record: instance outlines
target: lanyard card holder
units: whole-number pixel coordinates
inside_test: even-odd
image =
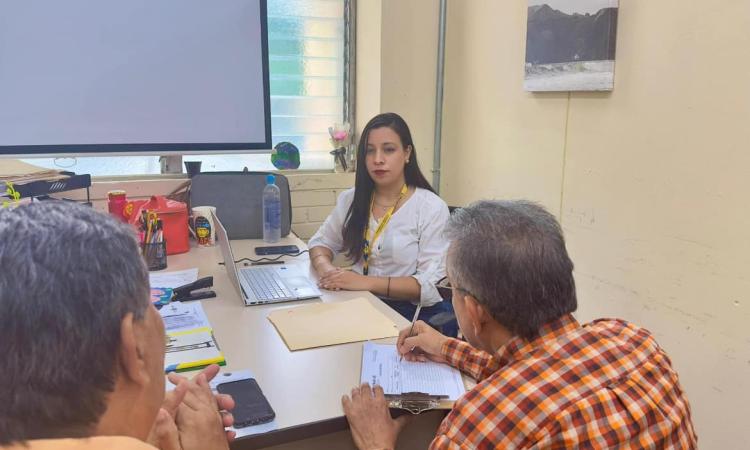
[[[388,407],[405,410],[413,414],[419,414],[427,410],[438,409],[441,407],[441,401],[449,397],[445,395],[430,395],[425,393],[415,392],[411,392],[398,395],[387,395],[385,396],[388,401]]]

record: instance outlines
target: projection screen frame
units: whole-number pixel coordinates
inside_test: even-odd
[[[250,143],[231,142],[225,143],[210,142],[206,143],[129,143],[107,144],[68,144],[56,145],[52,144],[34,145],[0,145],[0,159],[37,157],[56,158],[72,157],[123,156],[156,156],[202,154],[252,154],[271,153],[272,147],[269,61],[267,4],[267,0],[259,0],[262,65],[265,141]]]

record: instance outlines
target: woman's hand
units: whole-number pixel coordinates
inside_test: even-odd
[[[335,268],[322,275],[318,283],[319,287],[330,290],[371,290],[371,279],[368,277],[351,271],[338,268]]]
[[[328,272],[337,268],[332,264],[333,254],[328,248],[317,246],[310,249],[310,261],[313,268],[319,277],[323,277]]]
[[[330,261],[326,260],[325,256],[321,254],[321,258],[316,259],[313,263],[313,267],[319,277],[323,277],[330,272],[337,270],[337,267],[333,265]]]

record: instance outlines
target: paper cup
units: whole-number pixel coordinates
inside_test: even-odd
[[[193,207],[192,209],[193,223],[198,245],[201,246],[211,246],[215,245],[215,231],[213,215],[215,214],[217,208],[210,206]]]

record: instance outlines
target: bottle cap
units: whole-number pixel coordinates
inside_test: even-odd
[[[267,184],[275,184],[275,175],[271,174],[268,174],[266,178]]]

